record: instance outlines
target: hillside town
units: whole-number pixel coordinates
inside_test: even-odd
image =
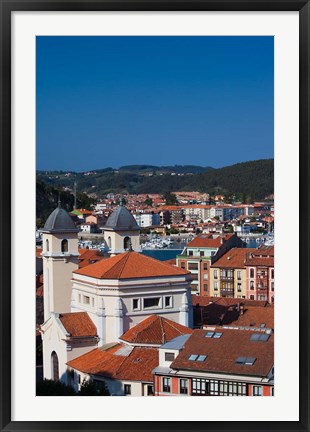
[[[129,196],[117,196],[110,194],[90,210],[74,208],[70,213],[63,209],[60,200],[37,234],[36,259],[36,290],[37,310],[36,321],[38,382],[58,382],[78,393],[92,384],[95,393],[116,396],[274,396],[274,248],[273,244],[274,208],[272,200],[251,204],[225,203],[223,196],[212,197],[194,192],[179,192],[171,195],[177,199],[175,204],[167,205],[162,196],[154,194]],[[147,250],[176,251],[172,259],[156,259],[146,254]]]

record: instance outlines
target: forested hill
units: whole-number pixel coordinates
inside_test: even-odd
[[[37,179],[56,188],[66,187],[72,190],[76,181],[78,191],[93,194],[100,198],[109,193],[158,193],[162,194],[169,191],[196,191],[214,194],[221,193],[226,195],[233,194],[250,196],[254,199],[262,199],[274,192],[274,159],[266,159],[240,163],[218,169],[188,166],[159,167],[147,165],[134,165],[122,167],[117,170],[110,168],[106,168],[85,173],[67,172],[47,172],[37,171]]]

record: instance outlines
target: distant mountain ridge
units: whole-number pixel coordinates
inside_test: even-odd
[[[78,192],[83,192],[101,197],[109,193],[135,194],[133,193],[162,193],[174,191],[195,191],[213,194],[219,193],[229,195],[250,196],[254,199],[261,199],[274,193],[274,159],[263,159],[254,161],[244,162],[216,169],[209,167],[186,165],[165,166],[141,165],[131,165],[123,166],[118,169],[106,168],[79,173],[70,171],[37,171],[37,179],[56,188],[67,187],[72,190],[76,181]]]

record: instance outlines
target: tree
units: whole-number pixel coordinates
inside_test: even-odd
[[[148,206],[152,206],[153,205],[153,201],[152,198],[149,197],[148,196],[144,202],[144,204]]]
[[[70,386],[65,385],[64,382],[45,379],[42,381],[38,381],[36,387],[36,395],[39,396],[75,396],[77,395],[74,389]]]
[[[81,390],[80,388],[79,396],[110,396],[110,394],[105,382],[104,381],[100,381],[100,386],[94,382],[89,380],[88,382],[84,379],[81,385]]]
[[[178,203],[178,201],[176,195],[170,192],[166,192],[163,196],[163,198],[165,201],[166,205],[174,205]]]

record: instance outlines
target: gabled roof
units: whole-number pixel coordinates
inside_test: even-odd
[[[160,345],[171,340],[180,335],[192,333],[192,330],[182,325],[163,317],[156,315],[152,315],[147,318],[123,334],[120,339],[129,343],[140,344]]]
[[[245,264],[245,265],[250,266],[260,266],[273,267],[274,265],[274,246],[261,246],[260,248],[256,249],[252,252],[249,252],[246,257]]]
[[[156,348],[148,347],[135,347],[131,350],[124,350],[124,345],[118,343],[117,345],[107,350],[99,348],[91,351],[75,359],[68,362],[67,365],[84,373],[96,375],[101,375],[108,378],[114,379],[134,381],[140,381],[153,382],[152,370],[158,365],[158,351]]]
[[[212,267],[229,268],[241,268],[239,269],[245,268],[245,262],[247,254],[248,254],[253,251],[253,252],[257,249],[251,248],[232,248],[232,249],[225,253],[225,254],[212,264]]]
[[[197,247],[214,248],[218,248],[221,246],[222,242],[226,241],[231,238],[234,234],[226,234],[225,236],[221,237],[221,235],[216,235],[211,234],[207,235],[203,235],[195,238],[190,242],[186,245],[186,248],[191,247]]]
[[[92,264],[81,269],[74,271],[73,273],[101,279],[131,279],[156,277],[177,276],[189,274],[189,272],[179,268],[170,265],[158,260],[133,251],[129,251],[110,258],[102,260],[97,263]]]
[[[83,250],[79,250],[80,253],[79,258],[79,268],[82,268],[94,263],[100,261],[105,258],[102,253],[98,250],[94,249],[87,249]]]
[[[93,336],[93,337],[97,336],[97,331],[96,327],[86,312],[77,312],[73,313],[67,313],[59,314],[59,318],[62,324],[68,333],[73,337],[82,337]]]
[[[186,342],[183,349],[172,363],[170,367],[173,369],[220,373],[253,376],[267,377],[274,364],[274,337],[272,333],[266,342],[259,342],[251,340],[251,337],[255,331],[230,329],[219,327],[213,327],[211,332],[217,332],[222,334],[220,338],[206,337],[206,333],[211,330],[195,330]],[[237,364],[236,361],[239,357],[255,359],[253,365]],[[188,359],[192,354],[197,355],[206,356],[205,361],[192,361]]]

